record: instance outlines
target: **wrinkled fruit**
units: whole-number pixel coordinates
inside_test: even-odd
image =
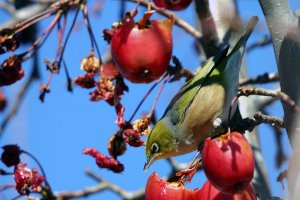
[[[218,190],[211,184],[209,180],[207,180],[201,190],[201,200],[255,200],[257,199],[255,190],[252,184],[251,183],[247,185],[244,189],[234,194],[229,194],[223,193]]]
[[[158,7],[160,7],[175,11],[178,11],[183,10],[189,6],[192,1],[193,0],[153,0],[154,4]]]
[[[120,72],[125,78],[134,83],[148,83],[158,78],[167,70],[172,54],[172,30],[173,20],[169,19],[163,20],[149,20],[152,13],[145,13],[145,16],[137,23],[135,23],[133,17],[128,17],[123,20],[123,23],[112,31],[104,30],[104,34],[110,33],[110,40],[112,57]]]
[[[193,200],[200,199],[200,195],[201,191],[200,189],[191,190],[184,187],[182,183],[178,182],[170,182],[172,183],[167,182],[159,177],[155,171],[148,179],[145,191],[145,199],[148,200]]]
[[[202,156],[202,162],[204,171],[207,177],[214,186],[219,190],[223,192],[230,193],[234,193],[242,190],[248,186],[252,179],[254,174],[254,156],[250,145],[244,137],[244,136],[236,132],[228,133],[219,137],[215,139],[207,138],[205,141],[203,149],[201,152]]]

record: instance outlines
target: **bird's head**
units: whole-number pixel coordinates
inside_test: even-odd
[[[145,171],[149,168],[152,163],[157,160],[160,159],[172,156],[175,151],[176,153],[176,142],[174,138],[174,134],[172,134],[171,129],[163,120],[159,120],[155,125],[149,135],[146,142],[146,155],[147,159],[144,168]]]

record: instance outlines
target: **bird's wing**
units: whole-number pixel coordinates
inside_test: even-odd
[[[184,119],[185,114],[189,108],[198,92],[201,88],[207,79],[214,74],[213,72],[216,68],[219,72],[215,71],[218,73],[223,71],[227,67],[227,62],[230,57],[240,50],[241,47],[244,47],[248,39],[253,31],[256,24],[258,20],[258,17],[254,16],[250,21],[241,37],[236,44],[228,54],[229,47],[224,48],[223,50],[214,57],[209,59],[205,65],[202,68],[191,80],[186,83],[174,97],[168,106],[162,118],[168,115],[171,122],[174,125],[178,124],[182,120]]]
[[[228,52],[229,47],[226,47],[219,53],[214,57],[209,59],[197,74],[182,87],[179,91],[174,97],[168,106],[163,116],[167,115],[171,115],[173,117],[170,117],[172,124],[178,124],[184,114],[188,109],[194,98],[203,84],[205,80],[218,65],[219,62],[225,58]]]

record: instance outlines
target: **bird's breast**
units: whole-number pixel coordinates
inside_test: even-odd
[[[179,145],[179,148],[187,148],[191,151],[198,149],[199,145],[205,138],[209,137],[213,130],[213,121],[223,113],[225,94],[224,87],[219,84],[213,84],[202,87],[196,96],[187,112],[185,117],[180,126],[181,128],[180,132],[183,137],[182,140],[181,145]]]

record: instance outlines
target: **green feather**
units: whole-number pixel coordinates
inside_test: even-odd
[[[228,51],[228,47],[223,50],[216,56],[212,58],[210,58],[197,74],[189,81],[184,85],[174,97],[167,108],[162,118],[166,115],[171,115],[171,121],[174,125],[180,122],[180,121],[183,117],[185,113],[193,101],[199,90],[203,84],[205,80],[212,72],[217,65],[218,67],[217,63],[222,60],[226,57]]]
[[[172,100],[166,110],[162,118],[166,116],[166,115],[170,116],[171,124],[175,125],[184,120],[185,114],[188,110],[199,90],[206,84],[211,84],[213,83],[222,85],[222,73],[227,66],[227,62],[230,58],[234,54],[239,51],[241,47],[245,46],[246,42],[253,31],[258,19],[256,16],[252,18],[247,27],[239,40],[233,48],[229,54],[228,51],[228,47],[225,48],[219,53],[214,57],[209,59],[206,63],[196,75],[182,87]]]

